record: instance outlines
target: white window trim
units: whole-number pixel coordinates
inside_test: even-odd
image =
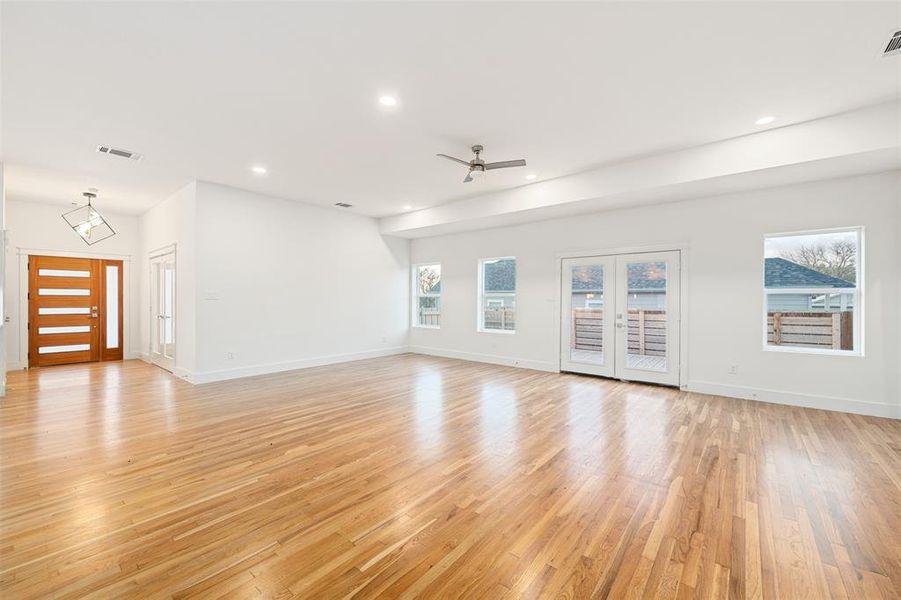
[[[825,229],[805,230],[767,234],[763,236],[763,252],[762,294],[762,337],[763,351],[777,353],[856,357],[865,357],[864,338],[864,329],[865,251],[863,226],[852,226]],[[765,277],[766,241],[771,238],[836,233],[853,232],[857,235],[856,288],[765,288]],[[845,350],[826,348],[821,349],[787,346],[777,346],[768,344],[768,324],[767,296],[771,294],[799,294],[848,293],[854,295],[853,320],[854,350]]]
[[[418,280],[419,268],[426,267],[436,266],[441,270],[441,263],[436,261],[431,262],[425,262],[413,264],[411,270],[411,327],[419,329],[430,329],[439,330],[441,325],[425,325],[419,324],[418,313],[419,297],[434,297],[441,298],[441,293],[435,294],[428,294],[424,296],[420,296],[419,291],[419,282]]]
[[[476,328],[478,333],[482,333],[508,335],[516,335],[516,329],[509,330],[497,329],[489,329],[484,327],[484,314],[482,308],[484,293],[484,264],[491,261],[508,260],[513,260],[515,263],[514,271],[516,280],[518,280],[518,262],[515,256],[501,256],[499,257],[492,257],[482,258],[478,260],[478,280],[477,293]],[[515,289],[511,294],[515,302],[517,296],[517,292]]]

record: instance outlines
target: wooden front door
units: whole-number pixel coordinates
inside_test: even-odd
[[[122,296],[123,262],[115,260],[40,256],[31,255],[29,259],[29,282],[28,303],[29,367],[107,360],[120,360],[123,356],[123,312]]]

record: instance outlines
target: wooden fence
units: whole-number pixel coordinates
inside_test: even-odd
[[[666,356],[666,310],[629,310],[628,315],[628,350],[631,355]],[[603,309],[573,309],[571,339],[572,348],[581,350],[603,351]]]
[[[603,309],[573,309],[571,331],[571,344],[574,349],[603,352]]]
[[[667,315],[665,310],[628,310],[628,354],[633,355],[666,356],[666,339]]]
[[[421,308],[419,312],[419,325],[426,326],[440,326],[440,309],[436,308]]]
[[[484,308],[484,329],[515,330],[515,308]]]
[[[767,344],[778,345],[849,350],[853,349],[853,311],[848,311],[827,313],[823,312],[769,312],[767,318]]]

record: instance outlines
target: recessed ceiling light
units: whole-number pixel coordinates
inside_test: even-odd
[[[410,205],[405,205],[401,208],[404,210],[411,210],[413,207]]]
[[[397,105],[397,97],[390,95],[384,95],[379,98],[379,103],[384,106],[389,107],[393,107]]]
[[[527,174],[525,177],[526,180],[533,180],[537,178],[537,175],[535,174]]]
[[[257,174],[258,175],[264,175],[267,173],[267,169],[265,167],[261,166],[253,166],[251,169],[253,173]]]
[[[775,118],[776,117],[772,116],[767,115],[769,116],[764,116],[757,119],[755,122],[756,125],[766,125],[771,123],[774,122]]]

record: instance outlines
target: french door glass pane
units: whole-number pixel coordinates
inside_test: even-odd
[[[164,267],[163,298],[163,312],[164,320],[163,343],[170,344],[174,341],[173,320],[174,286],[174,271],[172,263],[166,263]]]
[[[626,368],[666,372],[667,368],[666,343],[667,317],[666,309],[667,305],[666,291],[667,275],[665,262],[629,262],[627,266],[627,308],[628,318],[627,329],[628,335]]]
[[[604,301],[603,283],[604,279],[604,265],[576,265],[571,268],[571,314],[570,361],[600,365],[604,365],[604,333],[603,329]]]

